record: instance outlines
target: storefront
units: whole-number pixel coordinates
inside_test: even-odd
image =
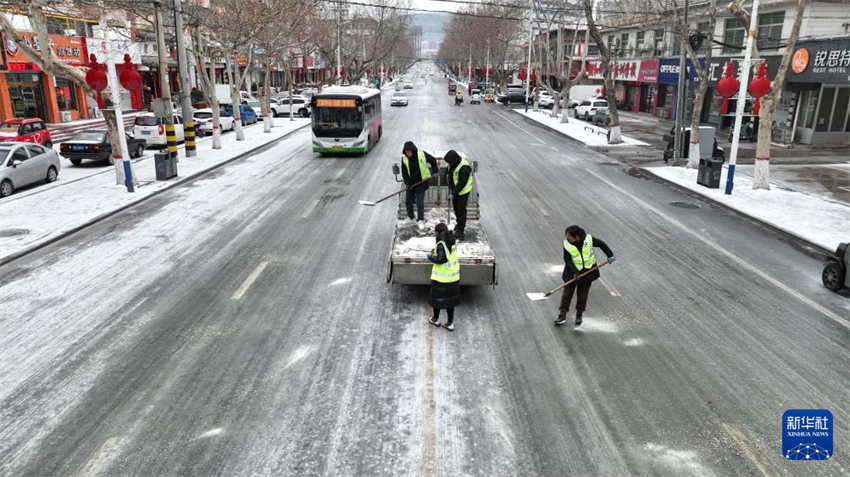
[[[47,75],[9,39],[1,37],[4,59],[0,64],[0,118],[5,119],[14,117],[25,118],[41,118],[50,124],[74,120],[88,117],[87,104],[82,88],[68,80]],[[82,38],[49,35],[50,46],[57,61],[74,66],[82,66],[85,61],[85,51]],[[20,36],[37,50],[41,51],[41,46],[33,34],[23,33]]]
[[[788,116],[791,127],[791,140],[804,144],[850,144],[850,83],[850,38],[843,39],[800,43],[795,49],[788,75],[786,91],[793,113]]]
[[[729,129],[734,123],[738,97],[737,94],[729,98],[727,113],[722,113],[723,98],[716,93],[717,83],[723,77],[728,61],[734,61],[736,74],[740,74],[743,58],[719,57],[712,58],[709,68],[709,84],[704,102],[702,121],[717,124],[719,129]],[[781,62],[781,56],[769,56],[753,61],[751,65],[750,81],[758,70],[761,61],[767,63],[768,78],[775,78]],[[757,120],[757,116],[752,114],[755,100],[747,93],[743,119],[744,123]]]
[[[680,58],[662,58],[658,60],[658,70],[657,79],[658,91],[655,111],[654,115],[661,118],[675,121],[678,95],[677,91],[680,68]],[[692,61],[689,58],[686,62],[686,90],[688,85],[696,84],[698,77]],[[702,58],[700,64],[704,64]]]
[[[612,65],[612,72],[615,83],[615,96],[617,100],[617,108],[632,111],[638,111],[641,98],[641,93],[640,86],[638,82],[638,76],[641,60],[621,60]],[[604,85],[604,79],[602,61],[589,61],[587,67],[587,75],[589,79],[602,80],[597,84]]]
[[[638,106],[638,111],[654,115],[657,107],[658,93],[658,89],[657,85],[658,77],[659,60],[655,59],[651,60],[641,60],[638,75],[638,81],[640,89],[640,94]]]

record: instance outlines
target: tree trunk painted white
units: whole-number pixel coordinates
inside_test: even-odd
[[[273,120],[271,116],[271,114],[266,114],[263,119],[264,131],[264,133],[271,133],[271,131]]]
[[[215,51],[211,50],[205,50],[203,38],[199,29],[196,28],[195,33],[197,38],[196,45],[199,51],[196,56],[199,61],[199,69],[206,94],[207,99],[209,100],[213,118],[213,131],[212,149],[217,150],[222,148],[221,139],[220,104],[218,100],[212,78],[214,78],[214,63],[210,63],[208,71],[205,59],[208,55],[210,58],[215,57]]]
[[[609,130],[608,137],[608,144],[618,144],[623,142],[620,125],[618,124],[616,125],[612,125]]]
[[[560,116],[560,123],[564,124],[569,123],[569,114],[568,109],[564,109]]]
[[[213,144],[212,147],[214,150],[222,148],[221,139],[221,130],[220,125],[213,125],[213,133],[212,140]]]

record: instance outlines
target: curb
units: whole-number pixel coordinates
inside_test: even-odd
[[[702,195],[677,183],[668,180],[654,173],[648,168],[638,168],[641,172],[653,178],[687,193],[709,203],[716,205],[741,217],[757,223],[772,231],[806,246],[817,252],[832,256],[834,250],[829,250],[818,244],[814,243],[799,235],[794,234],[756,217],[752,216],[721,202],[715,200],[708,196]]]
[[[601,154],[605,154],[605,152],[594,149],[594,147],[605,147],[603,146],[589,146],[585,143],[576,139],[557,129],[551,128],[520,113],[515,109],[508,107],[510,111],[514,113],[530,124],[538,126],[542,129],[559,135],[565,138],[590,150]],[[571,118],[571,121],[574,120],[578,121],[578,119]],[[645,147],[643,146],[632,146],[635,147]]]
[[[230,163],[246,158],[259,150],[267,147],[303,129],[311,124],[309,122],[279,137],[269,141],[236,156],[226,160],[207,169],[182,178],[150,194],[111,211],[104,213],[68,230],[62,232],[42,242],[35,244],[4,257],[0,258],[0,267],[12,262],[98,223],[117,214],[170,190],[195,180]]]

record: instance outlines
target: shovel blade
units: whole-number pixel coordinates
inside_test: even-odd
[[[360,200],[359,203],[365,206],[375,206],[376,204],[376,202],[375,202]]]
[[[544,293],[526,293],[527,296],[530,300],[535,301],[539,301],[548,299],[548,296]]]

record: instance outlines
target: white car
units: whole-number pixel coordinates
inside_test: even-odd
[[[587,121],[590,121],[595,114],[597,109],[602,107],[607,108],[608,104],[606,100],[593,99],[595,100],[586,100],[581,103],[575,108],[574,117],[577,118],[582,118]]]
[[[408,98],[406,93],[402,92],[395,92],[391,98],[391,106],[408,106]]]
[[[257,115],[258,117],[262,117],[262,108],[259,100],[252,99],[252,100],[243,101],[243,105],[247,105],[247,106],[252,108]]]
[[[477,89],[473,89],[471,93],[470,104],[481,104],[482,100],[481,92]]]
[[[602,96],[600,95],[596,95],[587,98],[583,100],[574,99],[570,99],[569,102],[569,108],[571,109],[575,108],[585,101],[597,99],[606,99]]]
[[[296,115],[305,118],[310,116],[311,109],[310,100],[302,96],[292,96],[292,109]],[[272,108],[276,116],[287,116],[290,112],[290,98],[287,97],[279,99],[278,101],[272,101]]]
[[[42,181],[49,183],[57,180],[60,167],[60,160],[56,151],[37,144],[21,142],[2,142],[0,146],[0,198],[8,197],[18,188]]]
[[[205,135],[213,135],[213,110],[210,108],[196,110],[193,116],[196,130]],[[219,112],[221,132],[234,130],[234,117],[225,115],[224,111]]]
[[[133,129],[133,135],[137,138],[145,140],[147,145],[159,145],[166,146],[167,144],[165,127],[161,118],[156,117],[153,113],[144,113],[136,116]],[[184,135],[183,118],[176,114],[172,116],[175,130],[176,142],[184,141]]]
[[[411,82],[409,81],[405,81],[404,84],[404,89],[413,89],[413,86]]]
[[[539,93],[538,100],[538,106],[542,108],[549,109],[554,109],[555,101],[553,97],[549,95],[548,91],[544,90]]]

